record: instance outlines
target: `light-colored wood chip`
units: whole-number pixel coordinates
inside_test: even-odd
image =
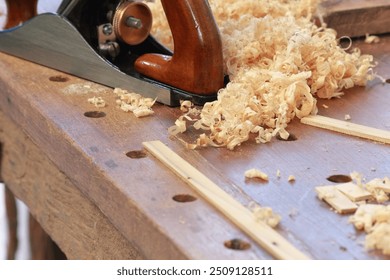
[[[321,200],[323,200],[329,204],[337,213],[344,214],[349,214],[353,213],[357,210],[358,206],[349,199],[348,197],[338,190],[336,186],[320,186],[315,188],[318,196]]]
[[[247,170],[245,173],[245,177],[248,178],[257,178],[261,179],[265,181],[268,181],[269,179],[268,175],[260,170],[258,169],[252,168],[254,169]]]
[[[336,185],[336,188],[349,198],[351,201],[355,202],[367,200],[373,198],[372,194],[366,190],[359,186],[351,182],[350,182],[348,183],[347,183]]]
[[[390,144],[390,131],[383,130],[361,125],[335,119],[318,115],[312,115],[301,119],[301,122],[305,124],[325,129],[350,135],[372,140],[383,143]]]
[[[192,188],[205,199],[235,224],[251,237],[268,252],[277,259],[307,259],[308,257],[296,248],[275,230],[264,222],[257,219],[254,213],[240,203],[203,174],[170,149],[160,141],[143,142],[144,147]]]
[[[289,175],[288,180],[288,182],[295,182],[296,179],[294,175]]]
[[[379,189],[384,191],[385,193],[390,194],[390,179],[386,177],[387,178],[380,179],[382,178],[377,178],[370,181],[365,185],[367,189]]]

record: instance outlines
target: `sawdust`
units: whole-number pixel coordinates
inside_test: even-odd
[[[184,116],[179,122],[181,128],[169,130],[174,133],[184,132],[189,125],[203,131],[196,142],[188,146],[193,148],[208,146],[234,148],[249,140],[251,134],[257,143],[266,143],[278,134],[288,138],[287,124],[296,117],[300,118],[317,113],[316,99],[337,97],[343,95],[343,90],[355,86],[364,86],[372,77],[373,57],[369,55],[362,55],[358,49],[347,50],[341,47],[335,30],[316,26],[312,19],[320,0],[296,0],[292,1],[278,0],[267,1],[249,0],[210,0],[209,2],[220,30],[223,43],[224,69],[230,80],[226,87],[220,90],[216,101],[205,104],[198,114],[198,118],[191,117],[191,122]],[[172,37],[159,0],[149,4],[154,16],[153,34],[161,42],[174,50]]]

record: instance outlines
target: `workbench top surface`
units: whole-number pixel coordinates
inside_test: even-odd
[[[159,161],[143,150],[142,142],[159,139],[245,206],[253,202],[270,207],[283,218],[276,230],[301,251],[313,259],[386,259],[390,258],[375,251],[367,252],[364,248],[364,234],[358,232],[348,221],[349,216],[337,214],[316,197],[315,186],[333,184],[326,179],[332,175],[347,175],[355,171],[361,173],[367,180],[390,176],[390,146],[383,144],[306,126],[295,119],[287,129],[297,137],[296,141],[281,141],[274,138],[269,144],[259,144],[249,141],[232,151],[222,148],[187,149],[184,142],[195,138],[197,132],[193,131],[169,138],[168,129],[182,113],[179,109],[157,104],[153,107],[155,115],[139,119],[117,107],[112,89],[4,54],[0,53],[0,112],[19,126],[59,170],[79,189],[86,199],[93,203],[122,235],[140,252],[142,259],[270,259],[270,255],[197,194]],[[345,115],[351,115],[351,122],[390,131],[390,84],[374,79],[365,87],[358,87],[345,91],[343,98],[328,100],[318,100],[319,114],[337,119],[344,120]],[[390,77],[390,35],[383,35],[378,44],[366,44],[361,41],[353,42],[365,53],[374,55],[378,64],[374,71],[388,81]],[[244,179],[245,170],[259,168],[269,175],[269,182]],[[240,239],[250,243],[250,250],[232,250],[225,247],[223,243],[233,239]],[[108,104],[105,108],[97,109],[86,100],[95,96],[101,96]],[[179,194],[186,194],[196,197],[196,201],[185,203],[176,202],[173,197]],[[99,110],[106,115],[101,118],[86,117],[85,113]],[[146,153],[146,157],[131,158],[126,155],[132,151]],[[295,182],[287,182],[290,174],[296,178]],[[280,170],[280,179],[276,174]]]

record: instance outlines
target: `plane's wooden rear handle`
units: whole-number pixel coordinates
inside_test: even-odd
[[[218,28],[215,21],[207,0],[162,0],[162,4],[173,36],[174,44],[174,53],[172,57],[155,54],[146,54],[142,56],[136,61],[135,66],[136,70],[142,74],[167,84],[189,92],[201,95],[215,94],[224,85],[222,44]]]
[[[8,29],[9,28],[14,27],[30,19],[36,15],[37,15],[37,6],[38,0],[6,0],[7,10],[7,20],[4,29]]]

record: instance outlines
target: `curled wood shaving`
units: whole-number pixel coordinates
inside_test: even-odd
[[[152,107],[156,100],[149,98],[142,97],[141,95],[133,92],[129,92],[120,88],[116,88],[114,91],[118,98],[116,102],[120,109],[126,112],[132,112],[137,118],[144,117],[154,114]]]
[[[287,125],[295,117],[300,118],[317,113],[316,98],[330,98],[343,95],[343,90],[355,86],[364,86],[372,77],[373,57],[369,55],[362,55],[358,49],[347,50],[340,47],[336,32],[331,29],[316,26],[311,19],[319,0],[296,0],[292,1],[278,0],[263,1],[253,0],[209,0],[210,6],[220,30],[223,43],[224,69],[231,82],[218,93],[218,100],[205,104],[197,120],[192,125],[197,129],[203,130],[195,145],[199,147],[208,146],[234,148],[249,140],[251,135],[255,135],[255,142],[260,143],[269,142],[276,134],[288,135]],[[172,38],[159,0],[150,4],[155,21],[152,33],[160,41],[174,50]]]

